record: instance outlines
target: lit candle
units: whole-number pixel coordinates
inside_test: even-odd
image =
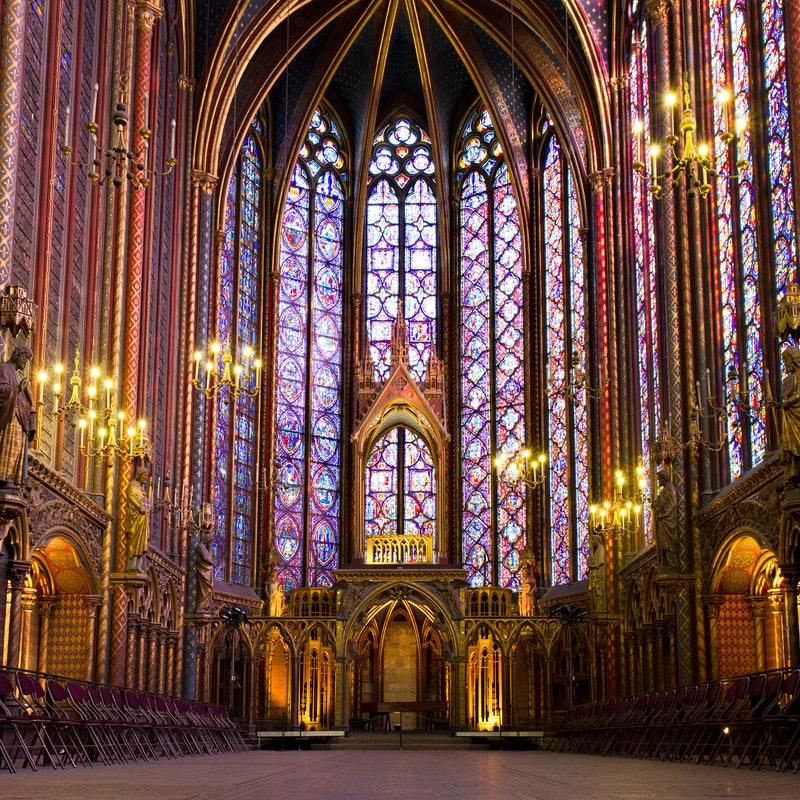
[[[39,387],[38,385],[39,391],[38,404],[43,406],[43,401],[45,384],[47,376],[47,372],[41,371],[37,375]]]
[[[206,364],[206,382],[205,387],[207,392],[210,390],[212,374],[214,368],[214,364],[209,360]]]
[[[135,428],[129,427],[127,431],[129,440],[129,453],[132,458],[134,454]]]
[[[260,386],[260,373],[262,365],[261,359],[256,359],[254,364],[256,371],[256,376],[255,383],[257,390]]]
[[[90,122],[93,123],[96,121],[96,112],[99,89],[99,83],[94,83],[93,88],[92,97]]]
[[[710,369],[706,368],[705,372],[706,388],[706,394],[710,402],[712,401],[711,383],[710,376]]]
[[[670,110],[670,131],[671,135],[674,135],[676,131],[676,125],[675,114],[678,100],[677,95],[671,91],[665,96],[665,101]]]
[[[106,428],[101,428],[99,431],[99,450],[101,454],[104,449],[106,432]]]
[[[140,419],[138,423],[139,431],[139,445],[143,453],[144,432],[146,425],[145,419]]]
[[[636,134],[637,143],[636,156],[637,163],[642,161],[643,143],[643,130],[644,126],[641,119],[637,119],[634,124],[634,131]]]
[[[202,358],[202,353],[199,351],[194,351],[193,358],[195,363],[194,372],[194,380],[196,383],[199,379],[199,375],[200,365]]]
[[[170,125],[171,130],[170,134],[169,159],[173,160],[175,156],[176,130],[176,120],[172,118]]]
[[[650,152],[652,167],[652,176],[656,181],[658,178],[658,158],[660,154],[660,150],[659,146],[654,144],[650,147]]]
[[[79,445],[82,449],[84,446],[85,431],[87,424],[86,419],[79,419],[80,435],[80,440]]]
[[[68,105],[65,112],[65,123],[64,140],[63,145],[64,149],[71,149],[71,128],[70,124],[71,120],[71,111]]]

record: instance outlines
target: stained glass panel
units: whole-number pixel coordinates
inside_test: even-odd
[[[341,478],[342,301],[345,189],[344,158],[336,125],[325,113],[317,109],[312,118],[306,140],[301,147],[285,203],[281,239],[281,275],[279,283],[277,369],[277,426],[275,448],[277,469],[274,514],[274,537],[280,558],[278,580],[285,589],[307,586],[331,586],[338,563]]]
[[[461,191],[460,208],[461,294],[461,426],[463,561],[469,585],[475,587],[491,585],[493,556],[491,516],[492,502],[492,487],[490,422],[492,417],[490,365],[489,215],[489,197],[484,174],[473,170],[467,176]]]
[[[548,405],[552,584],[569,583],[571,576],[571,548],[569,480],[570,466],[566,400],[568,375],[567,333],[566,322],[564,227],[563,216],[563,171],[558,140],[553,137],[550,142],[543,172],[546,323],[549,387],[550,392]]]

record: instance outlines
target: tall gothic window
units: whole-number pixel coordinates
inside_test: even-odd
[[[548,415],[551,552],[551,578],[553,585],[586,578],[588,563],[588,473],[587,411],[585,393],[571,386],[573,368],[584,369],[581,363],[586,357],[585,324],[585,266],[580,213],[576,188],[572,173],[555,134],[551,131],[545,153],[543,174],[545,319],[548,385]]]
[[[736,172],[736,159],[747,163],[738,182],[715,181],[714,245],[719,268],[724,362],[728,415],[728,448],[731,479],[765,456],[767,444],[767,410],[763,406],[765,374],[762,341],[771,334],[762,315],[762,292],[769,282],[762,277],[771,270],[776,295],[781,296],[787,284],[796,280],[796,245],[794,229],[794,189],[792,182],[783,14],[780,0],[760,4],[760,25],[754,25],[745,0],[710,0],[709,37],[712,44],[711,72],[714,101],[715,155],[721,172]],[[754,161],[755,136],[764,135],[770,197],[759,203]],[[735,143],[725,144],[718,134],[734,128],[734,119],[752,120]],[[757,231],[761,212],[768,217],[761,223],[769,228],[768,244],[759,249]],[[763,97],[765,128],[751,123],[759,108],[753,97]],[[760,28],[761,47],[751,45],[757,42]],[[763,86],[757,86],[758,76],[763,78]]]
[[[428,362],[437,344],[437,256],[438,224],[431,142],[427,133],[407,116],[399,116],[381,129],[374,139],[369,170],[369,185],[366,209],[366,333],[376,381],[380,383],[390,377],[391,341],[401,302],[408,333],[408,359],[410,372],[421,385],[425,381]],[[368,459],[365,480],[366,535],[433,535],[435,524],[435,473],[432,458],[423,441],[406,428],[401,427],[392,430],[377,442]]]
[[[276,408],[274,535],[279,557],[278,580],[285,589],[307,586],[331,586],[338,563],[340,532],[341,453],[342,313],[344,219],[346,175],[341,133],[331,117],[319,109],[314,113],[292,174],[281,225],[278,321]]]
[[[515,488],[497,480],[492,468],[492,454],[519,450],[525,439],[524,333],[522,242],[517,204],[503,152],[487,109],[474,113],[462,130],[457,176],[459,195],[461,336],[460,347],[461,369],[461,429],[463,560],[471,587],[492,585],[520,589],[520,555],[526,544],[526,508],[524,488]]]
[[[223,347],[235,351],[235,361],[245,362],[244,350],[248,347],[256,349],[258,345],[261,249],[261,238],[263,152],[261,122],[255,120],[246,138],[229,184],[225,210],[224,233],[220,262],[217,314],[217,336]],[[215,474],[213,491],[216,523],[215,535],[212,545],[216,578],[242,584],[252,583],[256,453],[256,400],[246,391],[234,400],[225,392],[217,403],[215,429]],[[249,371],[244,388],[253,390],[255,374]]]
[[[367,267],[366,312],[367,337],[375,369],[375,379],[380,382],[389,377],[390,344],[399,303],[403,302],[409,340],[408,356],[410,369],[419,382],[424,381],[427,362],[437,343],[437,215],[431,142],[426,132],[407,117],[400,117],[383,128],[374,139],[369,171],[369,193],[367,201]]]
[[[632,175],[631,186],[635,296],[637,362],[641,427],[641,451],[645,464],[649,461],[650,444],[662,432],[661,409],[659,401],[660,369],[661,356],[658,335],[658,289],[654,213],[654,201],[648,186],[638,176]],[[631,120],[632,138],[630,151],[634,160],[646,161],[652,139],[650,82],[652,78],[650,69],[651,59],[647,24],[643,21],[634,33],[629,71],[631,111],[635,118]],[[645,522],[644,527],[646,543],[652,541],[652,529],[649,523],[649,504],[644,503]]]

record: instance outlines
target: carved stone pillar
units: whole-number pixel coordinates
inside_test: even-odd
[[[83,599],[87,607],[87,627],[86,632],[87,640],[85,670],[86,680],[90,682],[95,681],[95,673],[97,638],[97,622],[100,605],[102,598],[98,595],[85,595]]]
[[[21,615],[20,656],[20,667],[27,670],[34,669],[38,660],[38,656],[33,647],[33,613],[36,607],[37,596],[36,589],[32,587],[25,587],[22,592],[21,601],[22,610]],[[38,636],[36,642],[38,646]]]
[[[466,728],[466,693],[467,689],[466,674],[466,657],[460,655],[453,658],[453,682],[452,701],[454,705],[454,709],[453,724],[456,729],[462,730]]]
[[[168,638],[169,634],[164,628],[159,627],[158,632],[158,670],[157,691],[162,694],[166,694],[170,691],[169,686],[167,663]]]
[[[158,642],[159,640],[157,623],[150,622],[147,627],[147,634],[146,638],[147,646],[147,674],[146,683],[148,691],[155,693],[158,691],[157,685],[158,677]]]
[[[347,727],[349,723],[348,693],[348,682],[346,678],[348,674],[346,658],[343,656],[337,656],[336,659],[335,675],[336,697],[334,713],[334,724],[337,729],[343,729]]]
[[[648,625],[643,632],[643,641],[645,658],[644,663],[644,682],[643,691],[650,692],[654,690],[655,686],[655,674],[657,669],[656,665],[655,650],[656,630],[653,625]]]
[[[166,678],[165,693],[173,696],[177,694],[176,683],[176,651],[178,634],[174,631],[166,631]]]
[[[124,685],[127,687],[136,687],[136,657],[137,635],[140,618],[139,614],[132,613],[128,615],[126,656],[125,667],[125,676]]]
[[[755,655],[755,670],[760,672],[768,669],[767,662],[767,656],[765,642],[765,622],[766,600],[763,596],[752,596],[747,598],[751,609],[753,619]]]
[[[654,690],[661,691],[666,688],[665,676],[667,673],[667,666],[665,663],[664,642],[665,634],[665,626],[663,620],[658,620],[655,624],[655,643],[654,666]]]
[[[137,675],[136,688],[140,690],[147,690],[147,658],[148,654],[147,639],[149,623],[146,619],[140,619],[137,628],[137,636],[138,640],[137,651],[137,666],[136,671]]]
[[[302,679],[301,660],[297,655],[292,658],[292,690],[291,695],[292,701],[292,705],[290,717],[290,728],[296,730],[299,726],[299,721],[300,692]]]
[[[713,680],[718,680],[720,675],[719,664],[718,631],[717,621],[720,608],[722,604],[722,597],[718,595],[709,595],[702,598],[706,616],[708,636],[708,650],[710,677]]]
[[[38,601],[39,619],[39,641],[37,671],[44,673],[48,671],[49,659],[49,629],[52,610],[57,601],[57,597],[52,595],[43,596],[39,597]]]
[[[777,667],[781,668],[789,665],[787,661],[785,636],[786,626],[786,620],[790,594],[782,589],[771,589],[768,593],[771,614],[769,618],[765,617],[765,625],[771,625],[775,644]],[[791,666],[797,666],[797,662],[791,661]]]
[[[190,275],[188,321],[188,350],[203,348],[212,335],[209,325],[212,314],[209,304],[215,255],[210,246],[198,247],[198,243],[213,241],[214,196],[218,178],[204,173],[194,172],[191,179],[190,214],[187,239],[191,243],[187,268]],[[206,408],[203,400],[195,400],[193,385],[189,383],[186,389],[186,407],[185,430],[192,431],[190,460],[191,468],[191,486],[195,499],[202,500],[205,488],[204,471],[206,448]],[[184,630],[182,695],[189,699],[195,699],[197,695],[198,644],[197,627],[190,623]],[[192,619],[196,612],[195,569],[196,550],[200,542],[201,532],[197,526],[190,525],[186,529],[186,543],[180,547],[186,555],[184,566],[187,571],[185,598],[185,616]]]
[[[24,582],[30,567],[30,562],[19,560],[9,560],[8,565],[8,575],[10,586],[10,615],[8,633],[8,646],[7,665],[11,667],[20,667],[20,651],[22,616],[22,594],[24,586]]]

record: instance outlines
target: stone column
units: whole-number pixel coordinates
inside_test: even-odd
[[[193,172],[191,184],[190,214],[187,238],[191,247],[186,268],[190,284],[188,317],[189,323],[187,352],[204,347],[211,331],[210,322],[212,312],[209,303],[215,253],[212,254],[214,194],[218,182],[216,177],[201,172]],[[187,417],[185,429],[192,432],[190,460],[191,468],[191,484],[194,497],[201,501],[204,496],[204,483],[206,412],[204,399],[195,402],[193,385],[188,382],[186,401]],[[197,691],[198,640],[196,627],[191,624],[185,628],[184,637],[182,695],[189,699],[195,699]],[[187,575],[185,597],[185,618],[193,618],[196,612],[195,569],[196,550],[200,542],[200,531],[197,526],[189,525],[186,534],[187,538],[185,550]]]
[[[717,621],[720,608],[722,604],[722,597],[718,595],[709,595],[702,598],[706,614],[708,637],[708,651],[710,674],[711,680],[718,680],[720,675],[719,664],[718,631]]]
[[[643,642],[645,655],[644,668],[644,682],[643,691],[650,692],[654,690],[656,685],[655,675],[657,670],[655,654],[655,650],[656,630],[654,625],[650,624],[643,630]]]
[[[98,614],[102,598],[98,595],[85,595],[83,598],[87,608],[87,627],[86,631],[87,641],[85,669],[86,680],[90,682],[95,681],[96,648],[97,646],[97,626]]]
[[[765,628],[764,628],[766,605],[766,599],[762,596],[751,596],[747,598],[751,609],[753,618],[755,653],[755,665],[756,671],[761,672],[768,669],[767,662],[767,656],[765,642]]]
[[[22,592],[21,601],[22,610],[21,615],[20,658],[20,667],[27,670],[34,669],[38,660],[37,653],[33,650],[32,633],[33,612],[36,607],[37,596],[36,589],[32,587],[25,587]]]
[[[787,667],[790,662],[792,667],[798,666],[798,662],[787,660],[785,633],[786,627],[784,614],[789,605],[791,596],[789,592],[782,589],[773,589],[768,591],[768,596],[771,612],[771,623],[773,627],[777,664],[778,668]],[[765,625],[770,624],[765,617]],[[796,593],[795,595],[795,609],[796,607]]]
[[[39,596],[38,604],[39,614],[39,641],[37,671],[44,673],[48,671],[49,657],[49,629],[52,610],[57,601],[57,597],[53,595]]]
[[[157,631],[158,641],[158,668],[157,691],[162,694],[167,694],[169,691],[169,686],[167,666],[167,647],[168,643],[167,638],[169,634],[163,627],[159,627]]]
[[[301,683],[301,659],[297,656],[292,657],[292,693],[291,691],[292,704],[290,716],[290,728],[296,730],[299,726],[300,685]]]
[[[343,656],[336,656],[335,675],[336,697],[334,715],[334,724],[337,729],[346,729],[349,724],[349,719],[348,696],[349,697],[347,675],[348,675],[346,658]]]
[[[166,680],[165,693],[173,696],[177,694],[176,681],[176,651],[178,634],[174,631],[168,631],[166,634]]]
[[[458,730],[464,730],[466,727],[466,693],[467,689],[466,678],[466,656],[459,655],[454,657],[453,664],[453,681],[452,702],[454,706],[453,726]]]
[[[31,562],[19,560],[9,560],[8,565],[8,576],[10,584],[10,615],[8,633],[8,647],[7,666],[14,668],[20,666],[20,651],[22,616],[22,594],[25,581]]]
[[[147,674],[146,683],[148,691],[155,693],[158,691],[158,625],[154,622],[149,622],[147,626],[146,642]]]
[[[149,623],[146,619],[140,619],[138,623],[137,630],[138,643],[137,650],[137,673],[136,688],[144,691],[148,689],[147,680],[147,657],[148,653],[147,642],[147,638]]]
[[[136,649],[138,625],[140,620],[140,615],[132,613],[128,615],[126,646],[125,675],[124,685],[127,687],[136,687]]]
[[[665,628],[663,620],[658,620],[655,625],[654,686],[655,690],[660,691],[664,690],[666,686],[665,676],[667,671],[665,661],[664,646]]]

